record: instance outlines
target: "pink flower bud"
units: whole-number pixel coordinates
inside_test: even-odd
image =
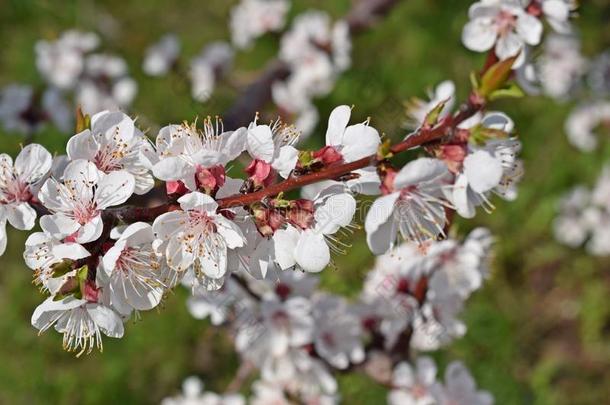
[[[250,164],[246,167],[245,171],[256,186],[268,186],[273,182],[274,178],[274,172],[270,164],[262,160],[255,159],[250,162]]]
[[[217,165],[207,168],[198,165],[195,177],[196,183],[198,189],[203,189],[207,193],[211,193],[217,190],[224,185],[226,178],[224,166]]]
[[[95,283],[93,281],[87,280],[85,283],[84,287],[83,298],[89,302],[94,302],[92,303],[98,302],[98,298],[100,290],[100,289],[96,287]]]
[[[329,165],[334,163],[341,162],[343,159],[342,155],[332,146],[326,146],[313,153],[313,158],[319,160],[325,165]]]
[[[166,182],[166,191],[168,195],[180,195],[180,196],[185,194],[189,191],[188,190],[182,181],[170,181]]]

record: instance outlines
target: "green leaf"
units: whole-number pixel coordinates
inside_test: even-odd
[[[491,93],[488,98],[493,101],[502,98],[519,98],[524,97],[524,93],[522,89],[515,83],[510,83],[507,87],[496,90]]]
[[[481,84],[477,92],[482,96],[487,98],[490,94],[499,89],[503,88],[511,73],[513,65],[519,54],[505,60],[500,61],[491,66],[483,75],[481,79]]]

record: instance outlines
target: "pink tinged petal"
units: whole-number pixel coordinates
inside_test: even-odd
[[[379,145],[381,143],[379,134],[376,129],[364,124],[358,124],[347,127],[343,139],[341,153],[346,162],[352,162],[376,153]]]
[[[45,215],[40,218],[40,225],[44,232],[54,238],[59,240],[76,233],[80,228],[80,224],[72,219],[60,214],[55,214],[51,215]]]
[[[296,266],[295,251],[299,238],[299,232],[293,227],[289,226],[284,230],[280,230],[276,231],[273,237],[275,256],[276,261],[282,270],[285,270]]]
[[[433,158],[420,158],[406,164],[397,174],[394,181],[394,188],[397,190],[410,186],[416,186],[422,182],[427,182],[435,179],[444,174],[448,171],[447,167],[444,162]]]
[[[352,195],[345,193],[329,196],[321,206],[317,207],[314,213],[315,223],[315,231],[323,234],[330,235],[335,233],[342,227],[346,227],[351,223],[356,210],[356,201]]]
[[[106,336],[114,338],[121,338],[124,333],[124,328],[123,321],[117,313],[111,309],[101,304],[87,304],[86,308],[89,314],[95,323]]]
[[[467,23],[464,27],[462,34],[462,42],[466,48],[476,52],[484,52],[492,48],[496,41],[497,35],[495,28],[490,20],[478,18],[475,18]]]
[[[518,34],[523,40],[526,44],[534,46],[539,44],[542,36],[543,28],[542,22],[537,18],[527,13],[522,13],[517,19],[516,26],[516,30]]]
[[[33,228],[35,224],[36,216],[37,218],[36,212],[28,203],[22,202],[22,203],[12,204],[6,205],[6,218],[13,227],[20,230],[29,230]]]
[[[299,151],[291,145],[287,145],[280,148],[278,156],[274,159],[272,163],[272,167],[284,178],[288,178],[291,171],[295,168],[298,158]]]
[[[91,160],[95,157],[98,151],[98,145],[93,135],[89,129],[87,129],[73,136],[68,140],[67,147],[67,155],[72,160],[80,159]]]
[[[85,224],[81,226],[77,233],[75,238],[75,242],[82,244],[90,242],[97,240],[101,236],[103,229],[103,222],[100,214],[89,221]]]
[[[186,175],[188,171],[188,164],[185,160],[180,157],[167,157],[162,159],[153,166],[152,170],[155,177],[161,180],[166,181],[170,181],[183,180]]]
[[[488,191],[499,185],[503,172],[502,163],[486,151],[478,151],[469,155],[468,155],[464,161],[464,173],[468,179],[468,183],[473,190],[478,193],[483,193]]]
[[[33,183],[39,180],[48,173],[51,168],[53,159],[50,153],[43,147],[37,144],[30,144],[23,148],[23,149],[16,158],[14,164],[16,173],[18,174],[20,178],[28,183]]]
[[[367,243],[372,253],[376,255],[384,254],[394,246],[396,240],[398,228],[398,223],[393,218],[389,218],[378,226],[375,230],[366,233],[367,239]]]
[[[315,233],[310,230],[305,230],[300,236],[295,251],[295,258],[298,264],[304,271],[316,273],[321,271],[327,266],[330,261],[330,250],[325,240],[323,235]]]
[[[119,111],[113,112],[103,111],[92,116],[91,121],[91,129],[94,134],[102,134],[108,141],[118,136],[121,141],[128,142],[133,138],[135,131],[134,121],[127,115]]]
[[[201,210],[205,211],[209,213],[215,213],[218,207],[218,205],[214,199],[210,196],[206,194],[199,192],[193,192],[183,196],[178,199],[178,202],[183,210]]]
[[[495,50],[496,54],[500,60],[504,60],[517,55],[520,51],[522,55],[523,53],[524,42],[521,37],[513,32],[509,32],[499,38],[496,44]]]
[[[114,171],[104,176],[99,182],[95,195],[95,201],[96,199],[98,209],[104,209],[113,206],[119,205],[123,203],[132,196],[135,188],[135,180],[132,174],[125,171]]]
[[[341,145],[343,140],[343,136],[350,119],[351,113],[351,108],[346,105],[342,105],[335,108],[331,113],[328,122],[328,127],[326,133],[326,145],[333,146]]]
[[[274,145],[272,131],[268,125],[258,125],[253,128],[247,130],[247,145],[246,143],[247,150],[251,157],[270,163],[274,155],[275,146]]]

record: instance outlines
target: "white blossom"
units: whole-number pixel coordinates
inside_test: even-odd
[[[142,195],[147,193],[154,185],[154,180],[147,166],[151,156],[154,152],[152,146],[144,134],[137,129],[133,120],[122,112],[115,112],[103,111],[91,116],[91,127],[71,137],[67,145],[67,154],[71,160],[82,159],[88,160],[96,165],[97,169],[106,174],[120,170],[130,173],[135,178],[135,193]]]
[[[413,366],[406,362],[402,362],[396,365],[393,371],[392,382],[393,388],[388,395],[388,405],[434,405],[436,402],[432,394],[432,388],[436,382],[437,369],[433,360],[429,357],[418,357]]]
[[[438,405],[493,405],[494,401],[493,397],[486,391],[478,391],[474,380],[464,365],[458,361],[454,361],[448,365],[445,371],[445,380],[444,384],[437,383],[434,388],[434,397]]]
[[[194,376],[190,376],[183,381],[182,388],[182,393],[176,396],[164,398],[161,402],[161,405],[245,405],[246,401],[242,395],[237,393],[219,394],[209,391],[204,391],[204,386],[200,379]]]
[[[478,52],[484,52],[493,48],[498,58],[503,60],[520,54],[513,66],[518,67],[524,62],[524,48],[528,45],[534,46],[539,44],[542,36],[543,26],[540,20],[527,12],[518,0],[481,0],[471,6],[469,10],[469,16],[470,20],[465,26],[462,33],[462,42],[468,49]]]
[[[37,214],[30,204],[36,184],[44,177],[51,168],[52,162],[51,154],[43,147],[37,144],[32,144],[27,146],[19,153],[14,162],[8,154],[0,154],[0,255],[4,253],[6,246],[6,233],[5,226],[7,221],[14,227],[21,230],[29,230],[34,227]]]
[[[216,280],[222,279],[227,270],[227,253],[229,249],[233,249],[243,246],[245,241],[240,229],[234,223],[217,212],[218,205],[211,196],[197,192],[193,192],[182,196],[178,201],[182,210],[173,211],[163,214],[155,219],[153,226],[154,233],[159,242],[158,250],[166,256],[168,266],[178,272],[183,272],[192,266],[196,277],[203,284],[207,279]]]
[[[409,129],[417,129],[423,124],[426,117],[429,113],[441,103],[445,103],[439,115],[439,119],[448,115],[451,111],[455,102],[455,84],[449,79],[438,84],[434,89],[428,92],[428,100],[422,100],[418,98],[412,98],[407,105],[407,118],[406,127]]]
[[[61,89],[69,89],[74,87],[77,83],[85,67],[84,57],[85,53],[89,52],[98,47],[99,39],[95,33],[89,32],[82,32],[75,30],[70,30],[65,32],[55,41],[51,41],[41,40],[37,42],[35,47],[36,55],[36,65],[39,71],[48,83]]]
[[[298,158],[298,150],[291,145],[297,142],[300,134],[294,126],[283,124],[279,119],[267,125],[258,124],[256,120],[249,125],[247,134],[246,149],[251,157],[264,162],[268,164],[284,178],[287,178],[296,165]]]
[[[225,73],[231,66],[234,56],[234,50],[227,43],[218,41],[211,43],[202,50],[201,53],[190,61],[189,76],[191,83],[191,95],[196,101],[203,102],[207,101],[211,96],[214,90],[217,79]]]
[[[109,337],[116,338],[122,337],[124,332],[123,322],[117,313],[108,307],[99,303],[69,296],[57,301],[50,297],[37,307],[32,316],[31,324],[43,333],[53,325],[58,332],[63,334],[63,347],[69,351],[78,351],[77,357],[86,352],[89,353],[95,346],[102,351],[102,333]]]
[[[86,243],[96,240],[101,236],[103,228],[102,213],[106,208],[122,204],[133,194],[135,187],[135,181],[133,176],[124,170],[115,171],[105,174],[97,169],[94,164],[85,160],[79,159],[71,162],[66,168],[61,182],[53,178],[46,180],[39,193],[38,198],[51,213],[40,218],[41,224],[46,231],[56,239],[66,239],[79,243]]]
[[[352,162],[376,153],[377,149],[381,142],[378,131],[374,128],[368,125],[368,121],[361,123],[348,126],[351,114],[351,107],[343,105],[336,108],[331,112],[326,133],[326,145],[332,148],[341,155],[345,162]]]
[[[588,104],[580,105],[573,110],[568,117],[565,123],[565,130],[570,143],[582,151],[586,152],[590,152],[596,149],[598,142],[596,134],[598,127],[610,124],[610,102],[606,101],[598,101]]]
[[[442,161],[430,158],[420,158],[405,165],[396,175],[393,182],[393,191],[375,200],[368,212],[365,221],[365,228],[369,247],[374,254],[380,254],[384,253],[394,246],[399,231],[403,239],[422,243],[444,234],[445,219],[445,207],[447,203],[442,195],[442,189],[446,184],[446,179],[449,172],[446,166]]]
[[[161,129],[156,139],[157,151],[160,161],[153,166],[153,174],[158,178],[165,181],[181,181],[189,190],[194,191],[198,189],[197,173],[202,173],[203,169],[207,169],[220,166],[224,176],[224,166],[236,158],[245,150],[246,142],[246,128],[241,128],[235,131],[224,131],[220,120],[215,122],[208,118],[204,121],[202,130],[198,130],[194,125],[170,125]],[[204,171],[205,176],[214,176]]]
[[[308,272],[320,272],[328,265],[331,259],[331,249],[341,251],[340,244],[334,234],[351,224],[356,208],[356,202],[353,196],[344,192],[336,193],[331,189],[322,192],[314,202],[314,223],[312,227],[305,229],[298,229],[291,225],[276,231],[273,237],[276,261],[282,271],[297,266],[301,269]]]

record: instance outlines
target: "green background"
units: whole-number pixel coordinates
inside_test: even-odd
[[[497,209],[491,216],[481,211],[473,221],[458,220],[454,228],[462,235],[476,225],[487,225],[498,238],[497,251],[490,282],[468,302],[463,316],[468,326],[468,335],[434,355],[442,366],[453,359],[462,359],[474,374],[479,386],[492,392],[500,404],[601,404],[610,399],[610,259],[589,257],[584,251],[558,246],[549,230],[559,196],[575,183],[592,184],[610,155],[610,142],[603,141],[597,151],[586,155],[569,146],[562,128],[572,103],[558,104],[542,97],[500,102],[492,106],[513,116],[523,143],[526,172],[517,202],[507,203],[494,199]],[[234,373],[238,361],[223,330],[194,319],[185,310],[187,291],[177,290],[161,307],[128,324],[125,337],[119,341],[104,339],[104,351],[78,359],[61,349],[61,336],[51,331],[39,337],[30,324],[31,312],[44,298],[31,283],[31,274],[21,259],[26,234],[9,230],[8,250],[0,260],[0,403],[152,403],[177,392],[184,377],[193,374],[201,376],[209,388],[222,392]],[[186,61],[210,41],[229,38],[227,23],[231,1],[62,1],[6,0],[0,4],[0,86],[14,81],[42,85],[34,64],[34,42],[40,38],[52,38],[70,27],[107,33],[102,48],[125,56],[140,87],[132,111],[142,127],[154,135],[158,125],[224,112],[244,85],[251,81],[277,51],[277,36],[270,35],[258,40],[254,49],[238,53],[235,69],[207,104],[198,104],[190,100],[188,89],[180,77],[146,78],[139,67],[145,47],[167,32],[176,32],[184,44],[182,55]],[[331,95],[316,101],[324,121],[335,104],[355,104],[355,119],[372,118],[372,124],[394,140],[404,135],[401,102],[413,96],[423,96],[427,87],[449,78],[455,81],[462,98],[469,90],[468,74],[482,65],[484,56],[467,51],[460,43],[460,34],[467,17],[468,1],[403,0],[383,23],[354,40],[353,68],[341,77]],[[323,286],[333,292],[355,296],[373,260],[363,241],[363,231],[358,231],[351,253],[336,260],[338,267],[323,272]],[[576,22],[582,33],[584,53],[592,56],[610,45],[610,6],[606,0],[586,1]],[[383,403],[386,390],[359,374],[338,378],[345,404]],[[291,16],[310,8],[324,9],[338,18],[349,9],[350,1],[293,1]],[[48,128],[34,138],[54,151],[63,151],[67,137]],[[17,134],[0,133],[1,149],[15,156],[22,140]],[[310,143],[321,144],[323,129],[319,127]]]

